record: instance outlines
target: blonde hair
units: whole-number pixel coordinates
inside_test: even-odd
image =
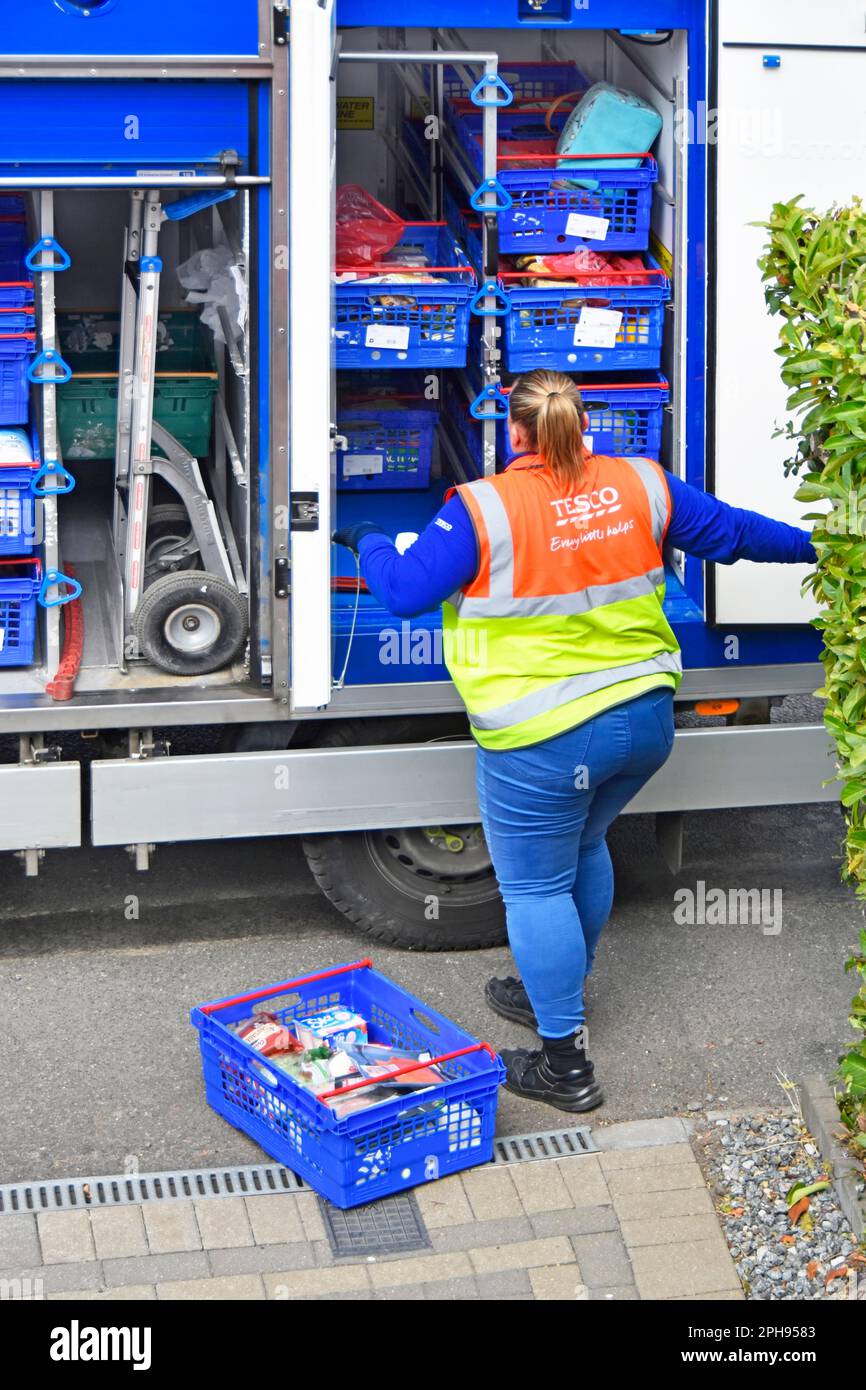
[[[538,369],[517,378],[510,391],[509,410],[512,421],[523,426],[529,436],[531,446],[551,469],[561,483],[571,485],[579,484],[585,465],[586,453],[583,441],[583,402],[578,388],[567,375],[549,370]]]

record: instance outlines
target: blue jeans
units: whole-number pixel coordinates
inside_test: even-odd
[[[569,1036],[584,1023],[583,985],[613,903],[613,871],[605,837],[611,822],[669,757],[674,737],[673,692],[656,688],[550,740],[521,749],[501,751],[477,748],[477,787],[484,831],[505,905],[510,946],[538,1020],[540,1035],[553,1039]]]

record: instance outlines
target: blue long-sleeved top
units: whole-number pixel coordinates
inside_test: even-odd
[[[446,598],[468,585],[477,573],[479,560],[476,537],[470,517],[458,493],[447,501],[409,550],[401,556],[387,534],[368,534],[361,539],[359,549],[363,575],[372,593],[388,611],[403,619],[436,609]],[[667,478],[671,499],[671,516],[666,541],[670,547],[716,563],[731,564],[741,559],[773,563],[815,563],[816,555],[806,531],[748,510],[735,508],[668,474]]]

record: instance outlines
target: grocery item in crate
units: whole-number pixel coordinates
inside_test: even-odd
[[[25,430],[18,428],[0,428],[0,464],[25,466],[33,462],[32,444]]]
[[[556,153],[566,155],[625,154],[637,156],[650,151],[662,128],[662,118],[653,106],[635,94],[601,81],[589,89],[569,116],[557,142]],[[639,168],[642,161],[639,157],[605,161],[605,168]],[[558,167],[580,167],[582,161],[576,160],[570,165],[563,159]]]
[[[232,1026],[232,1031],[256,1051],[266,1056],[281,1053],[302,1053],[303,1045],[292,1031],[281,1023],[275,1014],[262,1011],[257,1013],[250,1019],[242,1021]]]
[[[366,1078],[377,1078],[380,1083],[398,1091],[406,1090],[411,1091],[425,1088],[442,1082],[446,1078],[437,1066],[427,1066],[403,1072],[399,1069],[415,1063],[431,1061],[431,1055],[429,1051],[419,1053],[377,1044],[347,1045],[344,1052]]]
[[[359,265],[375,263],[391,250],[403,236],[405,224],[398,216],[379,202],[360,185],[342,185],[337,189],[335,218],[336,236],[336,259],[340,264]]]
[[[294,1021],[295,1034],[305,1049],[313,1049],[325,1043],[334,1048],[351,1044],[366,1042],[368,1032],[366,1020],[354,1011],[343,1008],[334,1008]]]
[[[528,286],[536,285],[544,287],[560,286],[588,281],[595,286],[623,286],[652,284],[653,277],[640,256],[598,252],[586,247],[581,247],[570,253],[515,257],[512,263],[516,271],[524,271],[526,276],[522,283]]]

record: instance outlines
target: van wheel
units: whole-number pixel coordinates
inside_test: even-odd
[[[364,934],[386,944],[419,951],[467,950],[500,946],[506,942],[504,909],[480,824],[350,832],[304,837],[303,850],[316,882],[334,906]],[[328,747],[429,741],[431,720],[407,720],[357,721],[327,728],[316,746]]]

